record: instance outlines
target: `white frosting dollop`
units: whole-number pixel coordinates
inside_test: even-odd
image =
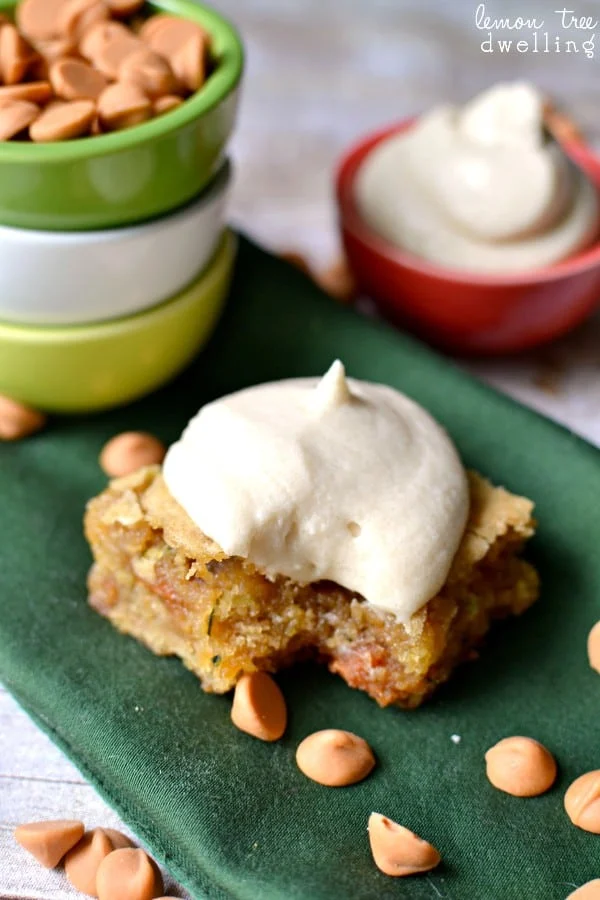
[[[507,272],[534,269],[558,262],[590,244],[599,235],[599,197],[595,186],[567,158],[558,144],[545,133],[542,95],[529,84],[519,83],[497,85],[461,108],[442,106],[421,118],[413,128],[384,140],[370,153],[357,174],[356,202],[367,224],[387,240],[430,261],[450,267],[486,272]]]
[[[328,579],[362,595],[372,605],[392,612],[404,622],[439,590],[445,581],[466,525],[470,497],[465,473],[454,446],[441,426],[419,405],[390,387],[345,378],[344,366],[337,360],[321,380],[310,378],[286,380],[245,389],[203,407],[168,452],[162,469],[167,488],[196,524],[229,555],[245,558],[271,578],[281,574],[303,584]]]

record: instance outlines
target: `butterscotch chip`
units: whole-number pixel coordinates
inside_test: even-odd
[[[566,900],[600,900],[600,879],[595,879],[584,884],[567,896]]]
[[[325,270],[320,272],[316,273],[315,279],[321,288],[332,297],[342,302],[346,303],[356,298],[358,292],[358,288],[352,272],[345,258],[342,257]]]
[[[163,461],[166,451],[164,444],[152,435],[142,432],[125,432],[114,437],[106,443],[101,452],[99,459],[100,466],[107,475],[112,478],[127,475],[145,466],[159,464]]]
[[[117,79],[119,75],[119,71],[124,61],[132,54],[137,52],[141,46],[141,42],[131,34],[125,36],[112,39],[102,46],[100,50],[93,56],[91,61],[99,70],[112,79]]]
[[[600,879],[595,879],[586,883],[567,896],[566,900],[600,900]]]
[[[236,684],[231,713],[232,722],[239,729],[263,741],[275,741],[282,737],[287,725],[287,708],[282,692],[271,676],[263,671],[243,675]]]
[[[123,82],[119,82],[106,88],[98,99],[98,113],[102,127],[108,131],[120,130],[143,122],[152,117],[152,104],[149,98],[134,84]]]
[[[552,755],[542,744],[528,737],[515,736],[503,739],[487,751],[485,755],[487,777],[494,787],[514,796],[523,797],[537,796],[549,790],[556,778],[557,770],[556,763]]]
[[[154,101],[153,108],[154,115],[161,115],[170,111],[180,106],[183,102],[182,98],[176,95],[169,95],[169,94],[158,98]]]
[[[89,133],[96,114],[96,109],[94,103],[88,100],[66,102],[49,109],[44,110],[31,126],[29,131],[31,139],[35,142],[54,142],[72,139],[84,136]]]
[[[0,440],[11,441],[22,439],[42,429],[46,423],[46,416],[42,413],[3,395],[0,395]],[[4,111],[4,110],[0,110],[0,117]]]
[[[58,820],[25,824],[18,827],[14,833],[15,840],[44,866],[48,868],[54,868],[71,848],[80,840],[84,832],[84,826],[82,822],[75,820]]]
[[[166,16],[155,16],[149,20],[140,32],[140,37],[155,51],[167,59],[171,59],[188,41],[193,36],[199,36],[206,43],[208,39],[208,35],[200,25],[187,19],[179,19],[174,16],[164,15]]]
[[[79,100],[83,99],[96,100],[108,84],[107,79],[103,74],[84,62],[68,58],[54,62],[50,69],[49,75],[52,86],[57,96],[66,100]]]
[[[178,22],[180,21],[177,17],[164,13],[149,17],[142,25],[138,32],[141,39],[147,42],[156,34],[164,28],[174,22]]]
[[[565,809],[573,824],[583,830],[596,834],[600,834],[600,770],[594,770],[579,777],[572,783],[565,793],[564,802]]]
[[[168,62],[159,55],[150,49],[142,46],[140,49],[128,55],[124,60],[119,69],[119,81],[133,83],[149,97],[153,100],[172,93],[178,89],[178,82]]]
[[[13,25],[7,24],[0,29],[0,77],[5,85],[17,84],[24,78],[28,68],[34,59],[34,50],[22,37]]]
[[[34,45],[48,65],[56,60],[73,54],[75,50],[75,45],[70,39],[64,38],[58,38],[50,41],[38,42]]]
[[[108,9],[103,0],[65,0],[58,16],[58,25],[61,36],[71,40],[76,44],[91,28],[101,22],[109,20],[110,14]]]
[[[176,76],[189,91],[195,92],[204,84],[206,74],[207,40],[205,35],[199,31],[192,32],[182,45],[168,57]]]
[[[67,854],[64,862],[65,872],[69,881],[77,890],[92,896],[97,896],[96,889],[96,878],[98,869],[102,860],[115,850],[134,846],[132,842],[124,835],[119,832],[107,829],[98,828],[86,832],[79,842]]]
[[[329,787],[349,786],[366,778],[375,765],[375,758],[369,745],[364,739],[350,732],[336,729],[327,729],[311,734],[301,742],[296,751],[296,762],[302,773],[312,780]]]
[[[587,647],[588,656],[590,667],[600,674],[600,621],[593,626],[588,636]]]
[[[16,6],[16,23],[19,31],[34,43],[38,41],[50,41],[61,36],[59,21],[59,15],[66,0],[23,0]]]
[[[209,42],[209,38],[205,31],[197,24],[189,21],[167,16],[157,16],[155,24],[152,18],[141,31],[141,36],[153,49],[168,60],[177,78],[191,91],[197,90],[205,80],[206,64]]]
[[[102,829],[109,838],[115,850],[120,849],[130,848],[134,846],[133,841],[125,834],[115,829],[108,829]]]
[[[45,81],[40,81],[0,87],[0,108],[19,100],[26,101],[37,104],[45,104],[52,96],[52,89],[50,83]]]
[[[441,860],[441,856],[435,847],[408,829],[385,817],[378,813],[372,813],[369,818],[368,825],[369,840],[372,854],[376,865],[384,874],[395,877],[404,877],[429,871],[437,866]]]
[[[91,6],[79,16],[73,29],[73,35],[78,43],[82,38],[91,28],[100,23],[110,19],[110,15],[103,0],[99,0],[92,6]]]
[[[96,889],[99,900],[152,900],[160,895],[164,888],[163,879],[157,866],[142,849],[119,849],[105,857],[98,867],[96,879]]]
[[[144,5],[145,0],[105,0],[107,6],[112,14],[117,17],[129,18],[141,10]]]
[[[36,105],[26,101],[20,101],[16,100],[4,106],[0,107],[0,141],[5,141],[9,140],[22,132],[30,126],[40,114],[40,109]]]
[[[149,18],[140,32],[140,37],[150,45],[157,52],[163,53],[167,56],[182,46],[191,34],[198,33],[205,36],[206,32],[199,24],[190,20],[167,14],[163,14]]]
[[[85,32],[79,43],[79,50],[84,57],[91,59],[99,53],[105,45],[115,39],[124,39],[128,38],[132,35],[127,28],[122,24],[117,22],[109,21],[98,23]]]

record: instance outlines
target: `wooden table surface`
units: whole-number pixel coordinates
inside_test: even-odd
[[[557,96],[571,110],[593,142],[600,144],[598,59],[600,55],[600,25],[596,29],[596,59],[587,59],[582,52],[484,54],[479,47],[484,34],[475,29],[476,0],[226,0],[219,0],[218,7],[238,24],[247,44],[248,62],[239,127],[232,146],[237,172],[231,219],[269,247],[302,249],[315,265],[325,265],[338,251],[330,178],[336,159],[347,144],[364,132],[448,99],[462,100],[496,81],[525,77]],[[45,818],[80,817],[90,824],[119,825],[118,820],[69,762],[30,722],[6,692],[0,690],[0,897],[56,900],[77,895],[58,873],[44,871],[13,844],[12,831],[19,822]],[[467,364],[472,372],[600,445],[600,319],[598,315],[575,333],[548,348],[516,358]],[[548,30],[564,39],[568,35],[558,27],[552,0],[496,0],[487,4],[489,15],[525,15],[545,19]],[[597,0],[584,0],[575,4],[578,15],[600,16]]]

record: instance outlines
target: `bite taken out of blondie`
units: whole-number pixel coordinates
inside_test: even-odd
[[[408,708],[419,706],[449,676],[456,665],[470,658],[494,619],[522,613],[538,598],[538,573],[518,554],[534,531],[531,502],[492,485],[475,472],[468,472],[470,503],[467,524],[446,581],[441,590],[404,624],[391,613],[368,605],[361,596],[327,580],[301,585],[286,577],[269,578],[245,559],[228,555],[199,529],[168,491],[159,467],[152,466],[115,481],[88,505],[84,526],[95,560],[89,576],[90,604],[120,631],[132,635],[160,655],[176,654],[199,678],[205,691],[221,693],[231,690],[242,674],[259,670],[274,672],[303,659],[317,659],[353,687],[365,691],[382,706],[393,704]]]

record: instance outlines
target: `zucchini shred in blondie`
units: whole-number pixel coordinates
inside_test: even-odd
[[[166,489],[159,466],[151,466],[111,482],[106,490],[88,503],[84,528],[95,560],[89,575],[89,603],[119,630],[138,639],[159,655],[177,655],[199,678],[205,692],[224,693],[232,689],[242,674],[259,670],[274,672],[299,660],[316,659],[340,675],[352,687],[365,691],[381,706],[395,704],[409,709],[420,705],[460,662],[470,658],[494,619],[522,613],[538,598],[539,580],[535,569],[518,554],[535,531],[532,502],[492,485],[476,473],[469,472],[470,510],[467,525],[444,587],[404,625],[392,613],[370,606],[362,597],[328,581],[302,585],[282,576],[271,581],[241,557],[229,557],[195,525]]]

